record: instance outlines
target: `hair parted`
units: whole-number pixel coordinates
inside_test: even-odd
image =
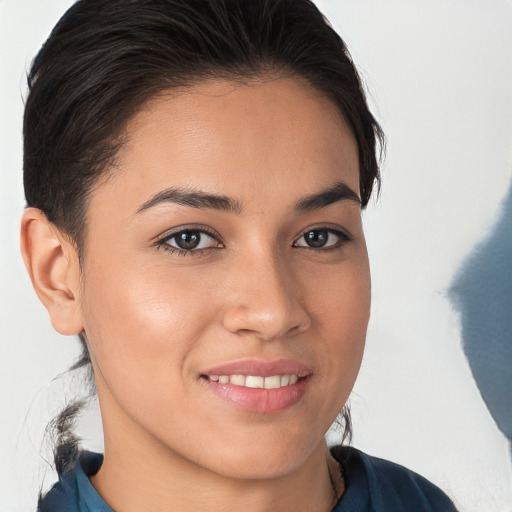
[[[38,208],[73,240],[82,258],[87,227],[87,199],[104,174],[116,171],[116,155],[125,141],[125,126],[147,102],[160,93],[179,88],[186,88],[207,79],[248,80],[284,76],[301,78],[334,102],[351,127],[358,145],[360,170],[360,191],[363,208],[368,203],[374,186],[379,183],[379,152],[384,144],[383,133],[368,108],[361,82],[344,43],[311,0],[78,0],[63,16],[36,57],[28,76],[29,93],[26,102],[24,122],[24,183],[27,206]],[[77,454],[77,440],[60,428],[58,434],[61,441],[56,450],[56,459],[61,472]],[[68,405],[55,424],[68,428],[79,408]],[[90,364],[84,332],[81,334],[83,353],[73,369]],[[345,424],[350,424],[349,414],[344,412]]]

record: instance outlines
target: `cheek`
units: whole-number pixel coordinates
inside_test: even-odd
[[[317,276],[311,287],[315,292],[310,294],[310,311],[313,317],[319,340],[323,340],[324,347],[321,366],[325,372],[322,376],[331,392],[325,395],[331,398],[328,406],[339,412],[349,395],[358,373],[363,355],[370,310],[370,276],[367,260],[363,254],[356,265],[341,267],[336,271],[324,276]]]
[[[305,274],[303,287],[306,291],[305,295],[310,313],[314,318],[314,323],[329,333],[328,339],[339,339],[340,343],[348,343],[355,342],[365,334],[369,318],[371,298],[371,285],[369,267],[366,252],[361,250],[347,263]],[[337,332],[341,336],[336,336]]]
[[[122,271],[115,268],[96,269],[84,283],[84,324],[92,356],[111,388],[119,388],[119,394],[128,393],[129,384],[133,387],[132,391],[143,393],[143,389],[157,388],[176,389],[186,381],[180,378],[187,370],[187,357],[201,337],[210,317],[208,294],[198,293],[187,277],[187,272],[171,276],[165,268],[145,268],[139,261],[139,265],[124,265]]]

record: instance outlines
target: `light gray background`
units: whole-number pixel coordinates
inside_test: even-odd
[[[501,0],[317,0],[322,9],[345,40],[367,84],[372,106],[388,137],[388,153],[384,169],[383,191],[379,203],[370,205],[365,217],[373,277],[373,309],[364,364],[351,400],[354,415],[355,445],[371,453],[397,461],[427,476],[451,495],[462,512],[512,512],[512,472],[507,443],[496,427],[479,394],[462,351],[459,319],[445,296],[457,268],[475,245],[489,234],[512,175],[512,1]],[[23,206],[21,125],[25,70],[49,31],[71,2],[67,0],[0,0],[0,419],[0,512],[32,510],[40,484],[55,479],[42,457],[49,453],[41,438],[48,420],[81,385],[66,378],[50,382],[67,368],[77,354],[78,342],[55,334],[33,292],[19,256],[18,226]],[[80,426],[87,446],[101,450],[97,413],[92,411]]]

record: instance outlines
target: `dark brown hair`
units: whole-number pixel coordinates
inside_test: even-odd
[[[215,78],[247,80],[271,76],[295,76],[305,80],[335,103],[351,127],[358,145],[360,169],[360,191],[363,207],[367,204],[374,186],[379,180],[379,149],[383,144],[382,132],[368,108],[361,82],[344,43],[310,0],[79,0],[65,13],[36,57],[28,77],[29,90],[24,117],[24,182],[27,204],[40,210],[73,240],[82,259],[87,223],[88,196],[105,172],[115,172],[115,157],[123,142],[123,131],[127,123],[149,99],[168,89],[189,87],[200,81]],[[77,408],[70,406],[57,419],[55,425],[60,438],[55,457],[60,472],[65,472],[73,462],[77,452],[77,440],[68,431]],[[90,364],[85,336],[81,335],[83,355],[73,368]]]

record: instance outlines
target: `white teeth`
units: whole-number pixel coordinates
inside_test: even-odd
[[[271,376],[269,377],[265,377],[264,382],[264,388],[267,389],[275,389],[281,387],[281,383],[280,385],[281,380],[280,376]]]
[[[246,384],[246,377],[242,375],[232,375],[230,378],[229,382],[232,384],[240,386],[245,386]]]
[[[233,385],[251,388],[278,389],[278,388],[296,384],[300,378],[296,374],[288,375],[277,375],[265,377],[259,376],[246,376],[237,374],[235,375],[210,375],[208,376],[211,381],[218,382],[222,384],[226,384],[229,383]]]
[[[264,378],[259,376],[247,376],[245,386],[251,388],[263,388],[264,386]]]

